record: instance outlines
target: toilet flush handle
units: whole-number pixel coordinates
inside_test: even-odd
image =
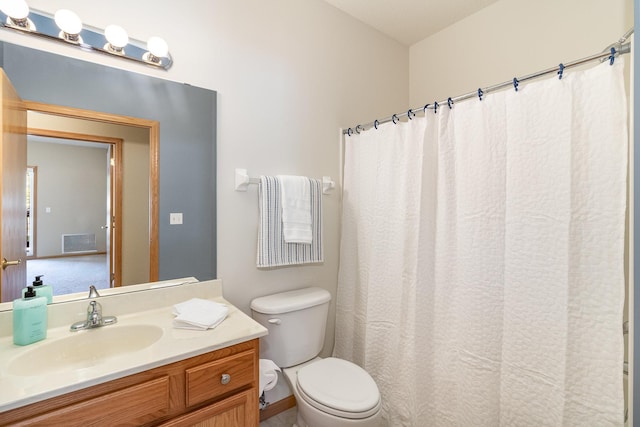
[[[281,323],[281,319],[277,318],[272,318],[267,321],[271,324],[280,325]]]

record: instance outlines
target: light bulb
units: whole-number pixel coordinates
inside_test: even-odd
[[[29,8],[25,0],[0,0],[0,10],[9,17],[18,20],[26,19],[29,14]]]
[[[166,42],[162,38],[153,36],[149,38],[147,43],[147,47],[150,53],[154,56],[159,58],[166,57],[168,53],[168,46]]]
[[[121,50],[123,48],[128,44],[129,38],[127,32],[121,27],[117,25],[108,25],[105,29],[105,36],[110,45],[117,50]]]
[[[28,18],[29,12],[29,8],[25,0],[0,0],[0,10],[7,15],[6,24],[10,27],[28,31],[36,31],[36,28],[32,21]]]
[[[76,35],[80,33],[82,29],[82,22],[78,15],[71,11],[66,9],[61,9],[56,12],[54,16],[55,21],[59,28],[65,33],[69,35]]]

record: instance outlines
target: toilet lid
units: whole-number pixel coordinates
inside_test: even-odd
[[[320,410],[340,417],[356,419],[369,417],[377,412],[380,406],[380,398],[379,391],[375,382],[367,372],[358,366],[348,361],[335,358],[326,358],[310,364],[297,371],[297,383],[299,392],[308,403]]]

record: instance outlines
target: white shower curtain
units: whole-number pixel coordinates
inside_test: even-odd
[[[433,111],[405,123],[389,124],[346,138],[341,253],[336,309],[337,314],[335,355],[356,362],[370,372],[381,390],[385,423],[390,426],[598,426],[623,425],[623,359],[624,249],[627,161],[627,121],[622,58],[610,66],[607,62],[585,71],[565,72],[563,79],[552,78],[519,86],[519,91],[508,90]]]

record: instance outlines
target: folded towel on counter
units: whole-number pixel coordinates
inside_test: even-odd
[[[317,179],[310,179],[310,194],[312,225],[312,244],[288,243],[284,240],[282,228],[282,215],[279,180],[273,176],[260,176],[258,195],[259,201],[259,221],[257,249],[257,267],[261,268],[323,262],[322,217],[322,181]]]
[[[277,178],[280,185],[280,197],[282,213],[282,230],[284,239],[286,243],[293,243],[312,244],[312,227],[311,212],[310,189],[310,182],[309,178],[302,176],[296,176],[278,175]]]
[[[173,322],[174,328],[201,330],[205,330],[214,328],[220,324],[226,317],[228,313],[228,308],[226,305],[203,299],[197,298],[173,305],[173,314],[176,315]]]
[[[271,360],[269,359],[259,359],[259,385],[258,396],[261,396],[264,391],[268,391],[274,388],[278,380],[278,376],[277,372],[282,370]]]

